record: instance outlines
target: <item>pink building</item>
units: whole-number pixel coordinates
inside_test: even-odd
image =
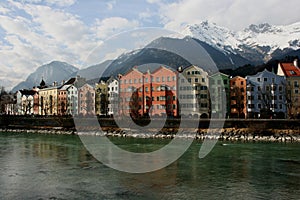
[[[136,117],[148,115],[155,115],[160,116],[164,115],[173,116],[178,116],[178,109],[176,92],[177,84],[177,72],[171,69],[162,66],[151,72],[149,70],[143,73],[136,68],[132,69],[120,78],[120,114],[129,115]]]
[[[95,115],[95,90],[92,86],[88,84],[84,84],[83,86],[78,89],[78,114],[81,115],[85,116],[88,115]]]

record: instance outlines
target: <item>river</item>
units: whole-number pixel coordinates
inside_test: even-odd
[[[205,159],[198,159],[198,153],[201,146],[201,141],[195,141],[184,155],[175,162],[161,170],[150,173],[138,174],[131,174],[117,171],[106,166],[98,161],[85,149],[78,136],[72,135],[53,135],[18,133],[0,133],[0,199],[300,199],[300,143],[238,142],[219,142]],[[138,152],[157,149],[169,142],[169,140],[156,139],[113,138],[111,140],[123,148]]]

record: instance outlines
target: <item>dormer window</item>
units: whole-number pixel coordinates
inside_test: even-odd
[[[288,72],[292,75],[296,75],[296,72],[292,70]]]

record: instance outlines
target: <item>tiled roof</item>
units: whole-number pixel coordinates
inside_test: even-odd
[[[297,67],[293,65],[295,64],[291,63],[280,63],[281,68],[285,76],[287,77],[300,76],[300,69]]]

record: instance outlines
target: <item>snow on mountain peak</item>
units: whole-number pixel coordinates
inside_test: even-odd
[[[207,21],[204,21],[199,24],[189,25],[187,25],[181,33],[184,35],[187,35],[198,39],[205,42],[218,49],[226,50],[224,51],[227,52],[235,52],[232,50],[240,48],[238,46],[239,42],[236,38],[236,34],[235,32],[223,27],[219,26],[214,23],[211,23]]]
[[[295,50],[300,48],[300,22],[289,25],[280,25],[282,26],[271,25],[267,23],[257,24],[259,25],[252,24],[247,28],[241,31],[233,31],[215,24],[207,21],[204,21],[198,24],[186,25],[186,26],[181,33],[186,36],[190,36],[198,39],[202,41],[207,43],[212,46],[223,51],[233,53],[247,51],[250,49],[252,49],[259,52],[265,56],[271,55],[275,50],[280,49],[290,48]]]

